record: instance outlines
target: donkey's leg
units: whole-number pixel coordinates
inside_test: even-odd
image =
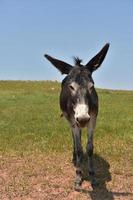
[[[72,161],[75,167],[76,167],[76,154],[75,145],[75,141],[73,132],[72,131],[73,141],[73,154]]]
[[[75,167],[76,167],[77,160],[76,151],[75,137],[74,132],[73,134],[73,130],[72,130],[73,144],[73,154],[72,161]],[[80,139],[79,137],[81,143],[81,130],[80,132],[79,135],[80,133]]]
[[[93,162],[93,148],[94,150],[93,143],[93,135],[96,123],[96,116],[92,116],[90,119],[88,130],[88,137],[87,148],[86,146],[88,157],[89,157],[88,162],[89,174],[91,178],[91,183],[93,188],[96,184],[96,181],[94,175],[95,175],[94,171]]]
[[[74,142],[74,154],[76,161],[76,174],[75,185],[75,189],[78,189],[79,187],[82,183],[82,174],[81,165],[83,157],[83,152],[81,142],[81,132],[80,128],[75,125],[76,126],[72,127],[72,130]]]

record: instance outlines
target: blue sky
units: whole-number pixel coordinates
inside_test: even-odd
[[[88,62],[102,47],[106,42],[110,42],[110,48],[107,56],[101,67],[93,75],[96,87],[116,89],[128,89],[133,90],[133,1],[131,0],[83,0],[29,0],[0,0],[0,80],[57,80],[61,81],[63,77],[61,75],[43,56],[46,53],[72,64],[73,64],[72,56],[78,56],[83,59],[83,63]]]

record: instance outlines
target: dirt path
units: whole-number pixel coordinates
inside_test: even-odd
[[[100,182],[100,186],[93,191],[89,181],[84,181],[82,186],[82,190],[79,192],[74,191],[73,185],[75,173],[74,174],[74,169],[71,163],[69,156],[64,155],[60,154],[61,155],[53,155],[49,157],[48,156],[38,155],[21,157],[0,157],[0,200],[119,200],[133,200],[133,174],[116,174],[111,171],[112,170],[107,162],[103,159],[97,157],[97,165],[99,161],[99,167],[97,170],[97,178]],[[101,171],[103,166],[104,170]]]

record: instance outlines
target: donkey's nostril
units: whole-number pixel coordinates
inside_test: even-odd
[[[77,116],[76,121],[79,122],[79,118]]]

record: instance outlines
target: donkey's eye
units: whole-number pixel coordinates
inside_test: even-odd
[[[75,88],[71,85],[69,85],[69,89],[72,91],[75,91]]]
[[[89,93],[93,92],[92,91],[92,89],[94,85],[92,82],[89,82],[88,87]]]
[[[88,88],[90,89],[95,85],[91,82],[88,83]]]

